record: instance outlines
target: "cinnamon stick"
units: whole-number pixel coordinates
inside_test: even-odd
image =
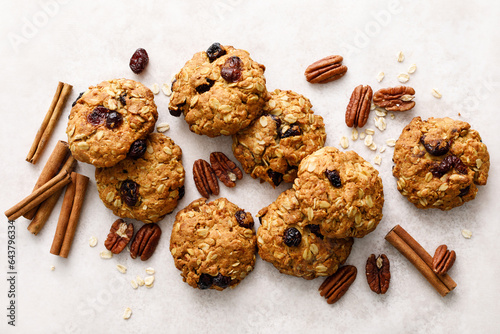
[[[71,92],[72,86],[68,84],[59,82],[57,89],[51,104],[47,113],[37,133],[26,159],[30,163],[36,164],[55,128],[56,124],[59,119],[67,99]]]
[[[76,189],[76,173],[72,172],[71,175],[71,182],[66,189],[57,225],[55,234],[51,248],[50,253],[55,255],[59,255],[60,251],[69,221],[74,200]]]

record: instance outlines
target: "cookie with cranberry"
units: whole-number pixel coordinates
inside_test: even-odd
[[[254,178],[259,178],[269,183],[274,187],[279,185],[282,181],[292,183],[297,174],[297,169],[301,160],[315,151],[323,147],[326,139],[325,129],[322,117],[314,114],[310,100],[292,91],[285,91],[277,89],[270,94],[271,98],[264,107],[264,114],[257,119],[248,127],[233,135],[233,153],[242,165],[244,170]]]
[[[309,224],[319,225],[321,234],[330,238],[362,237],[374,230],[382,218],[382,211],[384,200],[382,181],[377,170],[368,162],[353,151],[342,152],[333,147],[324,147],[305,158],[299,165],[298,176],[294,182],[294,187],[299,202],[301,211],[306,217]]]
[[[415,117],[403,130],[395,146],[393,159],[394,163],[393,174],[397,179],[397,189],[412,203],[417,207],[425,209],[436,208],[443,210],[449,210],[475,198],[478,191],[477,185],[486,185],[490,163],[489,153],[478,132],[470,128],[470,124],[448,118],[430,118],[425,122],[419,117]]]
[[[185,120],[193,132],[211,137],[223,135],[231,135],[246,127],[256,118],[261,115],[264,104],[268,97],[264,75],[265,67],[251,59],[247,51],[233,48],[232,46],[223,46],[215,42],[207,51],[196,53],[176,75],[172,88],[173,93],[169,105],[169,110],[172,115],[177,116],[184,114]]]
[[[70,114],[66,131],[70,148],[73,156],[80,161],[92,164],[97,167],[111,167],[126,157],[132,144],[137,140],[146,138],[148,134],[153,131],[158,115],[152,91],[137,81],[125,79],[108,80],[86,90],[75,102]]]
[[[329,276],[336,272],[339,266],[345,262],[350,253],[353,243],[353,238],[334,239],[325,237],[321,234],[319,225],[310,224],[306,216],[301,212],[299,202],[293,189],[289,189],[278,196],[277,200],[259,212],[259,217],[261,224],[257,232],[257,242],[260,256],[263,260],[271,263],[282,273],[308,279],[313,279],[319,276]]]
[[[204,197],[194,201],[185,208],[178,212],[174,223],[170,241],[170,249],[175,265],[180,271],[184,281],[194,288],[223,290],[228,287],[234,288],[254,269],[256,249],[256,237],[253,227],[254,223],[251,214],[238,207],[224,198],[220,198],[208,203]]]
[[[152,133],[144,140],[137,140],[129,152],[129,156],[112,167],[96,169],[95,176],[99,195],[105,206],[112,210],[114,214],[120,217],[137,219],[145,223],[154,223],[160,221],[167,214],[172,212],[176,208],[178,201],[184,196],[184,184],[185,174],[181,159],[182,153],[181,148],[175,144],[173,140],[162,134]]]

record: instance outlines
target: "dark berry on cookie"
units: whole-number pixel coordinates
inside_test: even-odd
[[[127,96],[125,93],[119,96],[119,100],[123,107],[124,106],[126,105],[126,96]]]
[[[459,173],[464,175],[468,173],[468,169],[466,165],[462,161],[460,158],[454,155],[449,155],[442,160],[439,164],[437,163],[431,168],[431,172],[434,176],[439,178],[441,177],[453,168]]]
[[[460,190],[459,196],[461,197],[465,196],[469,193],[470,189],[470,185],[468,186],[467,187]]]
[[[202,84],[200,85],[195,88],[198,93],[201,94],[206,92],[210,90],[210,89],[213,85],[215,82],[216,81],[206,78],[206,82],[208,83]]]
[[[178,189],[179,195],[177,196],[179,196],[178,200],[180,200],[184,197],[185,193],[185,188],[186,187],[182,186]]]
[[[441,156],[445,154],[449,151],[450,146],[450,142],[449,141],[441,140],[435,140],[431,142],[426,142],[425,137],[425,135],[422,135],[420,139],[420,143],[421,142],[428,153],[435,156]]]
[[[141,73],[145,68],[147,65],[149,61],[149,57],[145,49],[141,48],[140,48],[135,51],[130,60],[130,61],[129,65],[132,71],[137,74]]]
[[[108,129],[113,129],[118,127],[122,124],[123,118],[121,114],[115,111],[111,111],[107,114],[106,123],[106,127],[110,128]]]
[[[293,125],[290,127],[283,133],[281,129],[278,132],[278,134],[281,139],[293,136],[297,136],[301,135],[301,131],[299,125]]]
[[[277,186],[283,181],[283,174],[278,172],[273,171],[273,170],[270,169],[266,171],[268,175],[271,179],[274,185]]]
[[[323,239],[324,237],[320,232],[320,226],[316,224],[310,224],[306,226],[308,226],[311,232],[311,233],[315,234],[318,238]]]
[[[290,227],[285,230],[283,238],[284,244],[290,247],[296,246],[295,247],[300,245],[302,239],[302,235],[298,229],[294,227]]]
[[[120,194],[122,201],[126,203],[129,206],[135,206],[138,200],[138,191],[139,185],[135,182],[131,180],[125,180],[122,184],[120,188]]]
[[[243,61],[237,56],[233,56],[228,58],[227,59],[221,69],[221,76],[228,82],[237,82],[241,78]]]
[[[337,170],[328,170],[328,168],[325,172],[325,174],[328,179],[332,185],[336,188],[341,188],[342,186],[342,185],[339,173]]]
[[[145,139],[139,139],[132,143],[128,153],[128,156],[133,159],[137,159],[143,156],[147,148],[147,143]]]
[[[231,282],[231,278],[223,275],[219,273],[216,277],[213,278],[213,284],[222,288],[226,288],[229,286]]]
[[[235,214],[236,219],[238,223],[241,227],[248,228],[252,228],[254,225],[253,218],[252,220],[251,215],[247,220],[247,213],[243,210],[238,210]]]
[[[74,107],[79,99],[81,98],[84,93],[85,92],[81,92],[72,104],[72,107]]]
[[[213,278],[212,276],[208,274],[202,273],[199,278],[198,284],[197,284],[199,289],[208,289],[212,286],[213,282]]]
[[[97,106],[91,113],[87,115],[87,121],[91,124],[96,126],[102,124],[107,118],[107,117],[109,110],[106,108],[102,106]]]
[[[181,107],[183,107],[186,103],[186,101],[184,101],[184,102],[177,105],[176,104],[177,109],[175,109],[169,108],[169,112],[172,116],[177,117],[179,117],[182,113]]]
[[[276,128],[278,129],[278,133],[281,126],[281,122],[282,123],[280,118],[274,115],[269,115],[273,120],[276,124]]]
[[[223,49],[220,44],[220,43],[215,42],[217,43],[214,43],[208,48],[206,52],[210,62],[212,62],[218,58],[226,54],[226,50]]]

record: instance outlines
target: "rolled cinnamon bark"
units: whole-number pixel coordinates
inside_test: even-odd
[[[76,188],[76,174],[74,171],[71,175],[71,182],[66,189],[57,225],[52,245],[50,250],[50,254],[59,255],[62,245],[71,213],[75,196]]]

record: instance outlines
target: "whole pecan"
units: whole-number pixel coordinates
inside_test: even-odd
[[[454,263],[456,258],[456,254],[454,250],[449,251],[446,245],[440,245],[436,250],[433,259],[432,263],[433,267],[433,270],[436,274],[441,275],[447,273]]]
[[[355,266],[347,265],[342,267],[334,274],[330,276],[323,282],[319,288],[320,294],[322,296],[324,296],[328,304],[332,304],[339,300],[347,291],[355,279],[357,274],[357,270]]]
[[[384,108],[389,111],[406,111],[411,109],[415,106],[415,102],[413,100],[415,91],[412,87],[402,86],[387,88],[383,88],[377,91],[373,96],[373,101],[375,105],[379,107]]]
[[[210,154],[210,160],[211,166],[214,171],[216,175],[222,183],[228,187],[233,187],[237,184],[234,181],[242,179],[243,174],[239,167],[232,161],[222,152],[214,152]]]
[[[132,223],[128,224],[121,219],[117,219],[112,225],[109,233],[104,243],[105,247],[113,253],[118,254],[125,248],[132,238],[134,231],[134,227]]]
[[[386,255],[381,253],[376,259],[374,254],[371,254],[366,263],[366,274],[367,280],[371,290],[378,294],[384,294],[388,291],[391,276],[390,271],[390,263]]]
[[[324,58],[313,63],[306,68],[305,72],[306,80],[311,83],[325,83],[333,81],[338,79],[342,77],[347,71],[347,67],[341,64],[343,60],[343,57],[338,55],[333,55]]]
[[[219,195],[219,187],[217,179],[215,174],[212,168],[208,162],[202,159],[195,160],[193,167],[193,176],[196,187],[200,193],[203,197],[208,198],[210,194]]]
[[[158,225],[153,223],[143,225],[136,234],[131,244],[130,249],[130,254],[133,259],[140,257],[141,260],[144,261],[148,260],[153,254],[157,246],[162,233],[161,229]]]
[[[372,88],[368,85],[364,86],[359,84],[354,90],[351,96],[350,101],[347,107],[345,119],[347,126],[352,127],[362,127],[366,124],[370,112],[371,102],[372,97],[373,93]]]

